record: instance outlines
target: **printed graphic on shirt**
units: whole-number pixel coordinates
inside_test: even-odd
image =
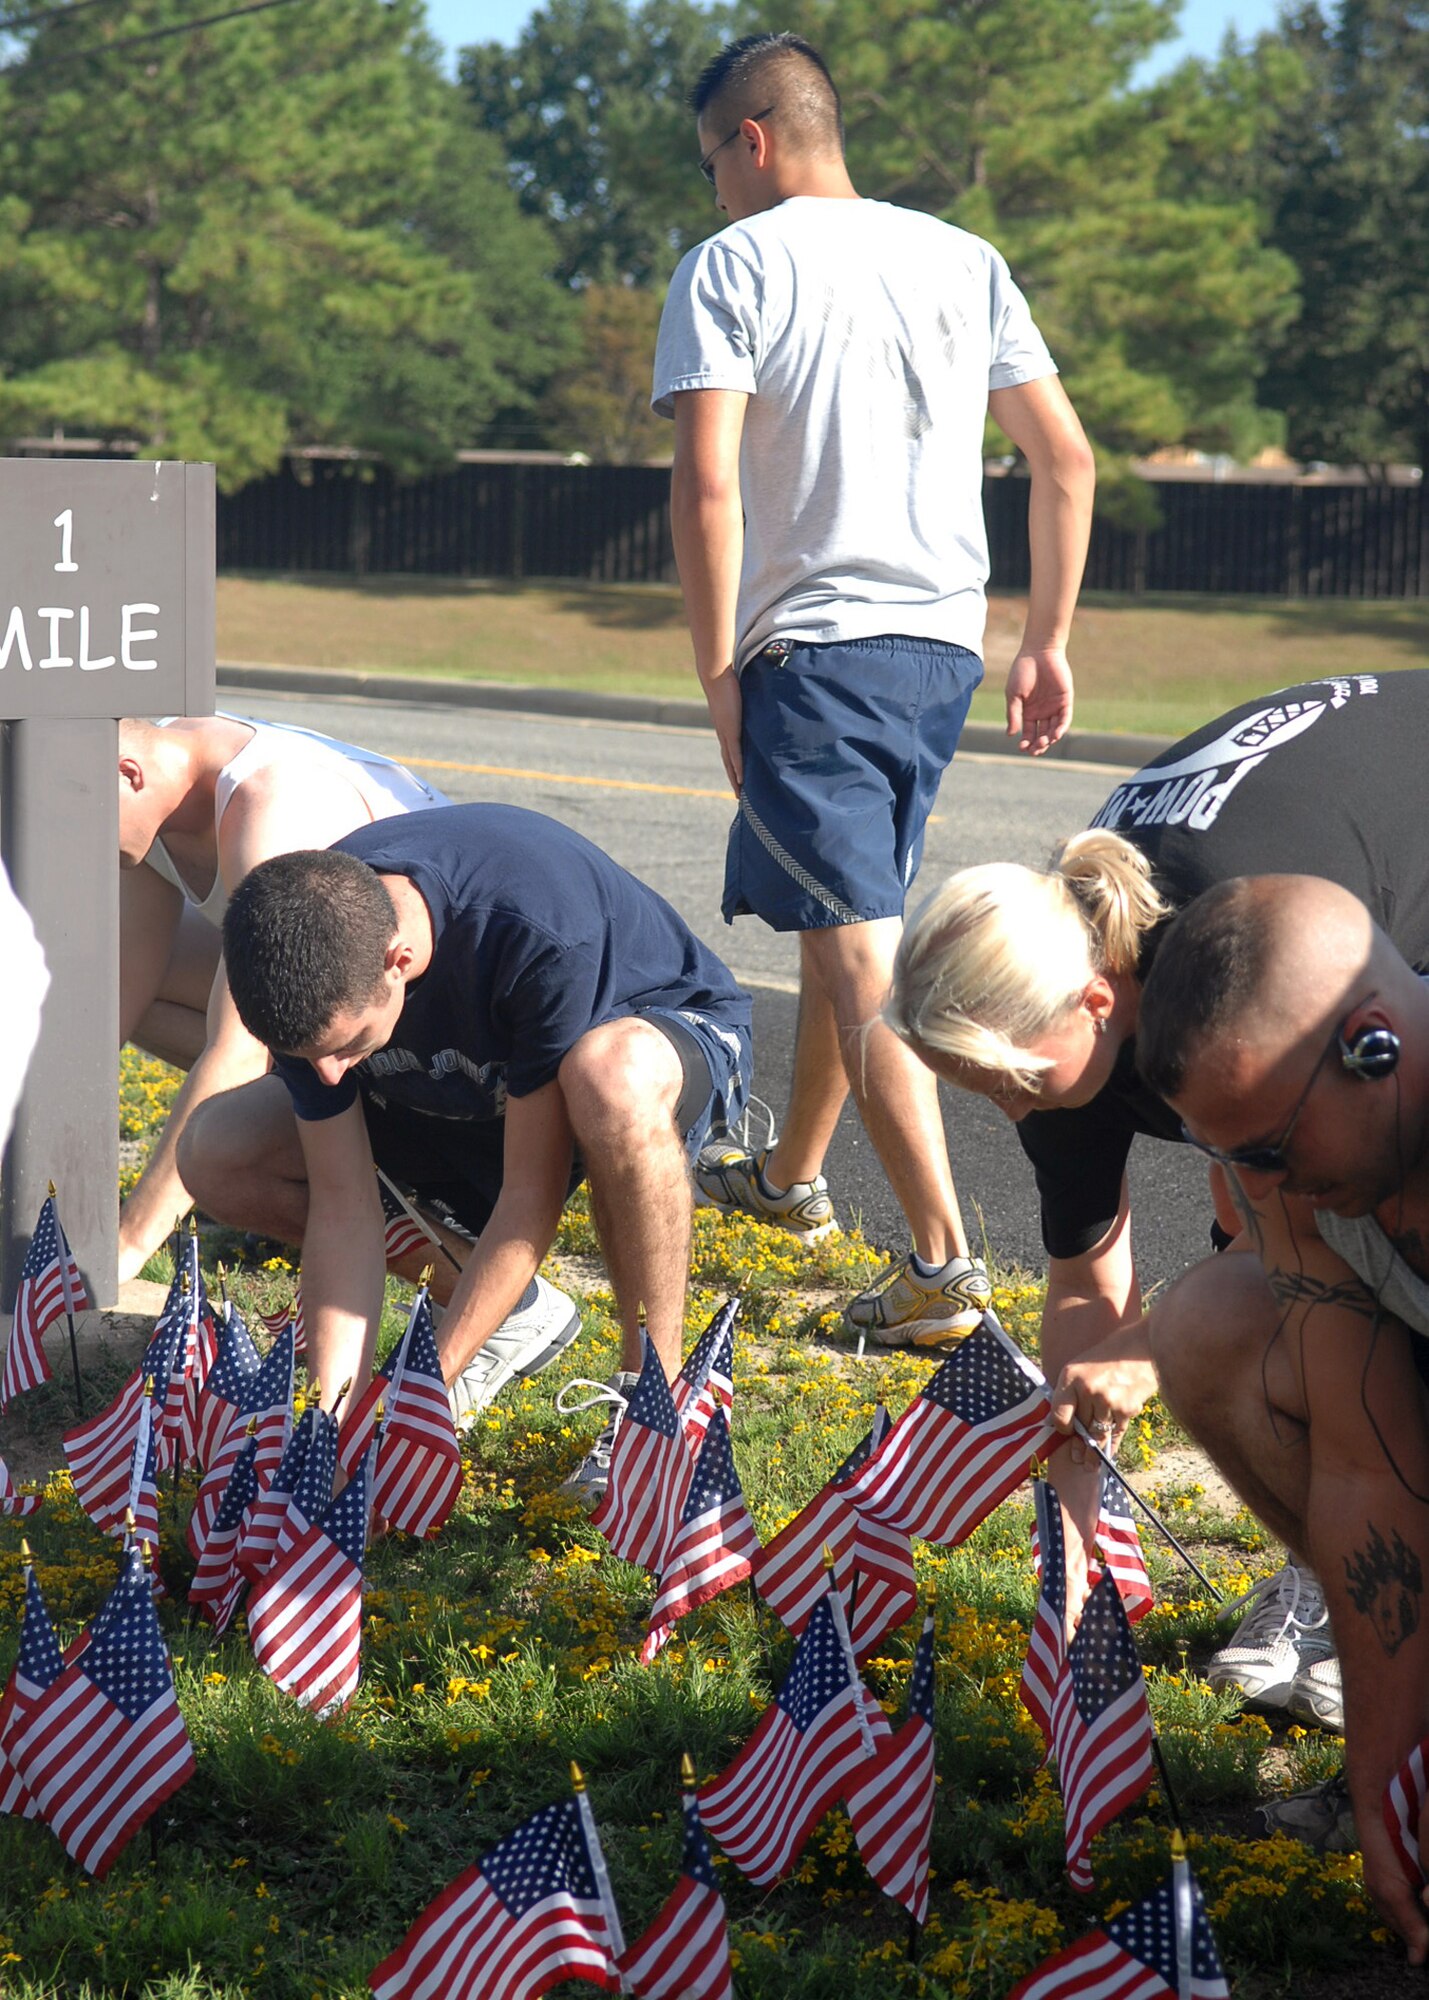
[[[1229,729],[1169,762],[1152,764],[1115,790],[1091,823],[1093,827],[1120,830],[1165,824],[1186,826],[1190,831],[1203,832],[1212,827],[1230,797],[1247,776],[1280,749],[1302,736],[1326,715],[1361,697],[1377,695],[1380,686],[1375,675],[1352,675],[1310,684],[1328,690],[1324,698],[1272,701],[1238,717]]]

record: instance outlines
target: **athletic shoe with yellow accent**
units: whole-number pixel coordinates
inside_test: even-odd
[[[697,1205],[713,1207],[727,1214],[744,1214],[783,1228],[811,1243],[839,1232],[826,1180],[821,1174],[809,1182],[796,1182],[783,1191],[771,1190],[764,1177],[767,1148],[751,1153],[724,1139],[703,1148],[694,1167]]]
[[[936,1347],[955,1344],[978,1325],[991,1305],[992,1290],[985,1266],[977,1259],[955,1258],[930,1277],[920,1276],[910,1256],[890,1268],[845,1308],[845,1318],[861,1333],[871,1333],[879,1344],[891,1347]]]

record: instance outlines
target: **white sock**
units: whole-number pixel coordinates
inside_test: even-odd
[[[927,1281],[942,1274],[954,1263],[963,1261],[955,1255],[941,1264],[931,1264],[926,1262],[914,1251],[911,1256],[911,1263],[916,1274]]]

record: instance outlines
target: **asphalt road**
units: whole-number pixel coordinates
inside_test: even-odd
[[[719,908],[730,799],[709,731],[530,716],[358,698],[316,698],[243,689],[219,697],[227,711],[292,722],[360,742],[407,762],[455,801],[498,800],[540,810],[576,828],[668,898],[754,992],[755,1092],[778,1107],[787,1087],[796,1014],[797,950],[794,938],[769,932],[753,917],[725,926]],[[1112,766],[1039,764],[1006,757],[964,755],[951,768],[929,829],[921,879],[929,883],[955,867],[998,858],[1041,864],[1055,840],[1085,824],[1117,779]],[[976,1097],[945,1090],[944,1112],[951,1157],[970,1232],[985,1239],[1000,1261],[1038,1270],[1042,1260],[1035,1191],[1010,1123]],[[1203,1175],[1189,1149],[1142,1140],[1131,1165],[1135,1247],[1143,1287],[1167,1281],[1206,1252],[1210,1210]],[[907,1247],[901,1216],[853,1111],[846,1107],[826,1169],[842,1217],[860,1221],[872,1239],[892,1249]]]

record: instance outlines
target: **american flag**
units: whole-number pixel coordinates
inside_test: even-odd
[[[917,1647],[904,1719],[896,1732],[878,1740],[876,1758],[846,1791],[845,1802],[858,1846],[868,1871],[883,1892],[902,1904],[919,1927],[926,1921],[928,1906],[929,1841],[935,1796],[933,1721],[935,1632],[932,1614],[928,1615]]]
[[[141,1399],[138,1424],[131,1456],[130,1479],[125,1515],[110,1532],[125,1533],[132,1529],[133,1540],[157,1546],[159,1538],[159,1522],[156,1463],[158,1442],[153,1421],[153,1396],[147,1392]]]
[[[826,1546],[835,1556],[835,1577],[843,1589],[850,1575],[857,1517],[844,1489],[846,1483],[869,1459],[888,1430],[886,1413],[879,1405],[873,1428],[852,1450],[816,1495],[760,1552],[753,1565],[752,1576],[761,1598],[796,1636],[802,1632],[812,1612],[827,1592],[827,1575],[823,1555]]]
[[[58,1679],[65,1665],[32,1563],[26,1563],[26,1593],[18,1658],[0,1702],[0,1812],[30,1818],[38,1817],[39,1809],[9,1757],[9,1743],[20,1735],[34,1701]]]
[[[200,1263],[199,1239],[192,1227],[185,1246],[183,1271],[188,1283],[180,1289],[186,1322],[181,1365],[181,1387],[176,1398],[171,1398],[165,1412],[165,1428],[172,1431],[173,1447],[168,1463],[176,1456],[181,1465],[191,1464],[198,1457],[202,1390],[215,1359],[218,1343],[217,1330]]]
[[[383,1182],[379,1175],[379,1195],[384,1218],[384,1257],[389,1266],[416,1252],[426,1252],[430,1258],[437,1250],[431,1238],[406,1212],[397,1198]]]
[[[0,1412],[7,1407],[11,1399],[49,1380],[52,1373],[41,1344],[44,1332],[64,1313],[85,1310],[90,1302],[58,1216],[54,1194],[46,1197],[21,1271],[0,1387]]]
[[[1425,1878],[1420,1861],[1420,1827],[1426,1793],[1429,1789],[1429,1737],[1417,1745],[1391,1780],[1385,1792],[1382,1804],[1384,1822],[1397,1859],[1407,1883],[1416,1895],[1424,1888]]]
[[[291,1327],[295,1353],[301,1357],[306,1351],[305,1334],[301,1290],[299,1286],[287,1307],[271,1313],[259,1312],[258,1317],[268,1332],[279,1335]]]
[[[294,1379],[294,1344],[291,1331],[285,1327],[255,1373],[245,1379],[238,1406],[230,1418],[223,1439],[206,1470],[197,1495],[188,1528],[188,1547],[196,1559],[201,1555],[234,1465],[246,1441],[250,1421],[256,1422],[255,1480],[260,1491],[267,1485],[283,1455],[290,1435]]]
[[[732,1454],[728,1426],[722,1409],[714,1410],[701,1447],[683,1509],[660,1570],[659,1588],[640,1658],[647,1665],[667,1641],[678,1620],[749,1576],[761,1543],[748,1512]]]
[[[225,1489],[204,1540],[188,1594],[190,1604],[197,1605],[219,1633],[226,1631],[248,1582],[235,1561],[245,1515],[258,1496],[259,1488],[256,1469],[258,1439],[256,1421],[250,1418],[248,1432],[231,1469]]]
[[[531,2000],[562,1981],[578,1979],[605,1991],[620,1991],[613,1936],[576,1799],[539,1811],[456,1878],[418,1920],[400,1947],[368,1975],[377,2000],[454,2000],[454,1996],[479,1993],[482,2000]]]
[[[206,1471],[211,1467],[227,1436],[231,1422],[240,1409],[247,1386],[260,1367],[260,1358],[241,1313],[231,1303],[225,1302],[216,1353],[204,1379],[198,1405],[196,1457]]]
[[[730,1767],[698,1792],[704,1826],[746,1876],[763,1887],[789,1871],[818,1819],[842,1795],[865,1761],[864,1692],[838,1630],[830,1598],[827,1593],[808,1621],[783,1687]]]
[[[1154,1607],[1155,1597],[1146,1569],[1142,1547],[1125,1485],[1118,1475],[1109,1468],[1104,1468],[1096,1538],[1105,1566],[1117,1585],[1129,1622],[1135,1623]]]
[[[694,1471],[694,1458],[688,1449],[663,1366],[642,1326],[642,1366],[612,1447],[607,1490],[590,1517],[616,1556],[659,1574],[677,1530]]]
[[[371,1481],[379,1441],[375,1439],[364,1462],[322,1518],[310,1526],[274,1561],[248,1601],[247,1623],[254,1656],[261,1669],[300,1704],[322,1714],[348,1703],[359,1682],[364,1562],[368,1528]]]
[[[848,1497],[864,1517],[945,1546],[957,1546],[1025,1476],[1031,1456],[1045,1456],[1060,1439],[1051,1422],[1046,1384],[988,1312],[980,1329],[967,1337],[916,1397],[875,1455],[848,1483]]]
[[[690,1450],[697,1453],[714,1409],[721,1406],[727,1419],[732,1417],[733,1389],[733,1330],[742,1302],[736,1294],[717,1311],[671,1385],[674,1407],[680,1416]]]
[[[1163,1884],[1149,1897],[1043,1963],[1014,1989],[1007,2000],[1229,2000],[1229,1993],[1199,1886],[1187,1863],[1179,1860]],[[1181,1966],[1189,1973],[1189,1984],[1182,1984]]]
[[[459,1495],[463,1476],[461,1454],[438,1354],[429,1300],[425,1290],[419,1292],[401,1343],[341,1425],[337,1460],[344,1471],[350,1471],[370,1440],[379,1403],[385,1405],[385,1420],[372,1500],[373,1518],[417,1537],[434,1535],[447,1520]]]
[[[0,1514],[23,1517],[33,1514],[43,1505],[44,1494],[27,1494],[19,1491],[4,1461],[0,1458]]]
[[[236,1560],[244,1575],[254,1583],[325,1513],[332,1502],[337,1464],[337,1424],[331,1415],[313,1403],[302,1413],[273,1478],[251,1509]]]
[[[734,2000],[725,1907],[718,1887],[695,1795],[687,1791],[683,1799],[684,1845],[679,1881],[653,1922],[636,1943],[620,1956],[619,1965],[638,2000]]]
[[[1035,1485],[1038,1530],[1042,1554],[1042,1585],[1021,1687],[1022,1700],[1039,1725],[1055,1762],[1064,1805],[1068,1872],[1073,1888],[1086,1892],[1094,1885],[1087,1854],[1095,1834],[1147,1788],[1152,1778],[1152,1730],[1143,1674],[1127,1617],[1114,1581],[1105,1573],[1089,1593],[1070,1645],[1066,1640],[1066,1570],[1061,1507],[1054,1490],[1043,1480]]]
[[[90,1628],[89,1644],[32,1704],[10,1754],[42,1815],[73,1859],[101,1879],[130,1838],[194,1772],[195,1759],[179,1708],[154,1606],[149,1575],[136,1548],[125,1554],[118,1584]]]
[[[132,1451],[147,1381],[153,1380],[156,1424],[160,1431],[156,1451],[156,1473],[161,1473],[172,1461],[166,1454],[160,1412],[176,1375],[176,1358],[182,1353],[183,1320],[166,1309],[138,1366],[106,1410],[64,1432],[63,1442],[77,1498],[89,1517],[102,1532],[110,1532],[122,1521],[130,1484]]]

